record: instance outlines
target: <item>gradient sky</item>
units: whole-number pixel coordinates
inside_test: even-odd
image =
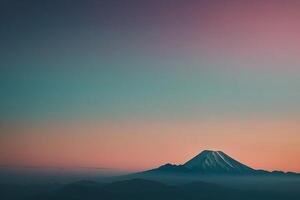
[[[97,1],[57,0],[35,1],[7,0],[0,3],[0,50],[1,54],[0,65],[0,165],[79,167],[101,167],[122,170],[140,170],[156,167],[167,162],[181,164],[206,148],[220,150],[253,167],[271,170],[300,171],[300,1],[286,0],[223,1],[219,0],[179,1],[174,0],[156,1],[128,0]]]

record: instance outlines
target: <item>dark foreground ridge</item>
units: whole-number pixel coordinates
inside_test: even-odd
[[[130,179],[132,180],[119,181],[107,184],[103,184],[95,182],[79,182],[67,185],[55,191],[50,192],[33,196],[26,198],[29,200],[74,200],[94,200],[98,199],[109,200],[164,200],[168,199],[177,200],[192,200],[196,199],[200,200],[204,199],[217,200],[221,199],[240,200],[240,199],[247,200],[253,199],[260,200],[295,200],[300,198],[299,193],[281,193],[281,192],[265,190],[266,191],[258,190],[243,190],[230,188],[211,183],[207,183],[199,181],[178,185],[168,185],[160,182],[141,179]]]
[[[296,173],[286,173],[279,171],[270,172],[262,170],[256,170],[237,161],[221,151],[211,151],[205,150],[193,158],[182,165],[177,165],[167,164],[155,169],[150,170],[143,172],[120,177],[110,177],[107,179],[95,179],[103,182],[89,181],[90,180],[74,182],[70,184],[30,185],[0,185],[1,200],[142,200],[164,200],[168,199],[175,200],[236,200],[300,200],[300,176]]]

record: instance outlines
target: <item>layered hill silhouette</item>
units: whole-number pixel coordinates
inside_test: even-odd
[[[263,200],[295,200],[299,198],[299,193],[282,193],[275,190],[270,191],[268,190],[254,190],[250,189],[244,190],[232,188],[212,183],[208,183],[200,181],[177,185],[171,185],[155,181],[140,179],[132,179],[130,180],[126,180],[105,184],[88,181],[81,181],[67,185],[58,190],[52,192],[36,195],[26,199],[29,200],[64,200],[68,199],[73,200],[94,200],[98,199],[109,200],[154,200],[152,199],[161,200],[169,199],[176,200],[194,200],[198,199],[201,200],[207,199],[216,200],[223,199],[238,200],[243,199],[248,200],[252,199]]]
[[[0,191],[3,200],[94,200],[98,199],[109,200],[150,200],[154,199],[159,200],[167,199],[178,200],[202,200],[206,199],[215,200],[223,199],[238,200],[242,199],[247,200],[253,199],[260,200],[296,200],[300,199],[300,183],[299,174],[290,172],[286,173],[279,171],[270,172],[262,170],[256,170],[234,159],[221,151],[215,151],[205,150],[190,160],[181,165],[177,165],[167,164],[157,168],[139,173],[133,174],[124,177],[111,177],[112,179],[102,179],[101,182],[87,180],[61,185],[55,185],[45,186],[33,185],[24,187],[20,185],[0,185]]]
[[[287,172],[287,173],[280,171],[275,171],[271,172],[264,170],[256,170],[234,159],[223,152],[222,151],[218,151],[204,150],[192,159],[181,165],[167,164],[163,165],[158,168],[149,170],[141,173],[142,174],[186,174],[209,175],[300,175],[296,173],[292,172]]]

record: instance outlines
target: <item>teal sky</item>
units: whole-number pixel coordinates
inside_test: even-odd
[[[204,63],[200,61],[172,62],[154,59],[155,61],[145,59],[138,63],[133,63],[129,61],[115,62],[111,68],[84,67],[74,64],[72,68],[67,68],[56,66],[52,68],[26,67],[16,70],[4,70],[1,74],[1,119],[5,120],[74,119],[90,119],[137,118],[218,117],[226,115],[266,115],[279,116],[283,114],[294,113],[299,111],[297,106],[300,101],[300,94],[298,90],[300,86],[300,80],[297,74],[293,74],[280,71],[270,73],[262,70],[240,69],[236,70],[229,62],[224,62],[222,67],[216,67],[211,63]],[[103,60],[99,59],[92,62],[105,65]],[[136,60],[141,59],[137,56]],[[89,62],[85,62],[87,66]]]
[[[300,1],[288,0],[265,1],[261,0],[242,1],[234,0],[126,0],[88,0],[84,1],[70,0],[47,0],[39,1],[5,0],[0,3],[0,164],[16,166],[43,166],[72,167],[81,166],[132,170],[136,171],[153,168],[167,162],[179,164],[204,149],[221,150],[252,167],[260,169],[300,171],[300,136],[300,47]]]
[[[191,4],[175,3],[142,3],[134,2],[126,4],[105,2],[99,4],[91,3],[37,3],[32,5],[23,3],[17,4],[4,4],[1,35],[3,42],[1,46],[0,75],[1,81],[0,116],[1,120],[42,120],[82,118],[102,119],[109,118],[157,118],[214,117],[236,115],[260,115],[277,116],[282,114],[299,113],[300,92],[299,45],[299,14],[292,3],[285,7],[279,1],[273,4],[261,3],[229,4],[203,1]]]

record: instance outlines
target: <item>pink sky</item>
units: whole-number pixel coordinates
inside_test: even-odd
[[[7,54],[0,65],[8,67],[0,73],[2,95],[0,105],[0,165],[27,165],[67,167],[99,167],[135,171],[157,167],[168,162],[178,164],[183,163],[205,149],[221,150],[238,160],[254,168],[271,170],[300,171],[300,120],[299,116],[300,60],[300,1],[286,0],[213,1],[209,0],[171,3],[154,2],[125,4],[108,3],[107,7],[86,5],[87,10],[74,11],[74,24],[65,19],[68,15],[62,15],[56,23],[49,10],[43,18],[34,17],[45,10],[35,11],[37,7],[28,5],[29,18],[26,13],[7,10],[5,38],[3,53]],[[60,123],[48,122],[54,119],[61,119]],[[18,123],[19,119],[28,120],[28,123]],[[85,117],[96,121],[83,121]],[[284,115],[281,119],[273,117]]]
[[[17,127],[2,126],[2,130],[10,134],[1,135],[0,146],[1,144],[0,164],[20,165],[55,166],[70,168],[75,167],[101,167],[122,170],[137,171],[157,167],[165,163],[174,163],[179,164],[183,163],[205,149],[221,150],[238,160],[254,168],[272,170],[296,171],[300,172],[299,146],[300,140],[300,120],[294,119],[274,120],[257,119],[213,120],[150,121],[134,121],[86,122],[59,124],[46,124],[38,126],[31,126],[25,125]]]

